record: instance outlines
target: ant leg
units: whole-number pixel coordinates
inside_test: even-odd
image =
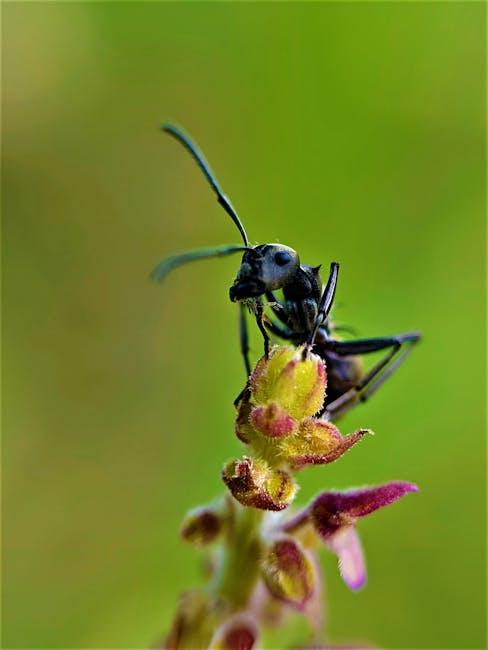
[[[285,325],[289,328],[289,319],[288,315],[284,306],[276,297],[272,291],[266,291],[266,297],[270,307],[276,317]]]
[[[359,334],[359,330],[356,328],[347,324],[334,322],[328,324],[328,329],[330,333],[339,332],[344,332],[352,335],[357,337]]]
[[[328,341],[324,344],[324,348],[331,350],[342,356],[371,353],[390,347],[391,349],[361,380],[358,384],[329,404],[325,410],[331,420],[342,415],[355,405],[359,401],[366,401],[381,385],[403,362],[410,352],[414,344],[420,340],[420,333],[409,333],[388,338],[366,339],[358,341]],[[403,345],[410,344],[396,359],[394,358]]]
[[[255,316],[257,325],[263,337],[264,341],[264,354],[267,359],[269,355],[269,348],[270,338],[268,334],[264,325],[264,311],[262,303],[260,301],[256,301],[255,306]]]
[[[246,373],[246,382],[244,387],[235,399],[233,403],[236,408],[244,396],[248,388],[249,377],[251,373],[251,367],[249,357],[249,343],[247,322],[244,304],[240,303],[239,318],[240,349],[244,361]]]
[[[326,341],[321,344],[324,349],[335,353],[341,356],[346,356],[366,354],[376,352],[388,348],[393,348],[393,354],[403,343],[412,342],[416,342],[421,338],[419,333],[414,332],[387,337],[374,337],[374,338],[340,341],[331,339]]]
[[[389,366],[384,369],[384,372],[380,373],[376,380],[373,382],[361,392],[357,392],[349,398],[346,402],[342,402],[342,396],[329,405],[325,410],[331,420],[336,419],[343,416],[357,404],[366,402],[396,370],[410,353],[413,346],[410,346],[399,355]],[[343,403],[338,404],[339,400]]]
[[[326,286],[323,292],[318,306],[317,315],[315,319],[314,325],[308,337],[303,353],[303,359],[305,359],[309,351],[312,347],[318,331],[327,318],[332,307],[334,299],[337,283],[339,268],[339,264],[335,262],[332,262],[330,268],[329,278]]]
[[[249,388],[248,381],[246,381],[246,384],[235,399],[233,403],[234,407],[236,407],[237,408],[239,404],[243,399],[245,396],[247,392],[248,394]]]
[[[294,338],[294,334],[292,330],[287,327],[283,327],[274,321],[269,318],[265,315],[263,318],[265,325],[270,332],[276,336],[282,339],[287,340],[291,340]]]
[[[393,360],[387,368],[385,368],[384,372],[379,375],[377,379],[370,384],[363,392],[360,396],[360,401],[364,403],[366,401],[379,389],[386,379],[388,379],[403,362],[410,353],[413,346],[411,345],[401,353],[397,358]]]
[[[234,406],[237,406],[248,389],[248,383],[251,372],[251,367],[249,359],[249,344],[247,324],[245,312],[245,305],[240,302],[240,316],[239,320],[240,342],[241,351],[244,361],[246,372],[246,384],[244,388],[239,394],[234,401]],[[269,337],[264,325],[265,317],[263,307],[261,302],[256,302],[255,307],[255,316],[257,324],[263,336],[265,356],[269,357]]]
[[[245,311],[245,307],[241,302],[240,306],[239,319],[240,349],[243,357],[247,378],[251,373],[251,368],[249,358],[249,343],[247,323]]]

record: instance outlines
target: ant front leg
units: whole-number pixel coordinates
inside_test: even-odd
[[[266,327],[269,331],[277,337],[286,340],[292,340],[296,337],[294,333],[289,327],[284,327],[264,315],[263,319]]]
[[[389,349],[388,353],[374,365],[356,385],[328,405],[325,410],[331,420],[343,415],[359,401],[365,402],[381,385],[403,362],[415,343],[419,341],[421,337],[419,333],[409,333],[391,337],[375,338],[352,341],[338,341],[330,340],[323,343],[323,349],[334,352],[341,356],[368,354],[385,349]],[[402,354],[396,356],[404,344],[410,345]]]
[[[255,316],[258,327],[262,334],[264,341],[264,353],[266,358],[270,357],[269,356],[269,350],[270,338],[265,327],[264,322],[264,310],[262,302],[258,299],[255,303]]]
[[[317,313],[313,327],[309,333],[303,353],[303,359],[305,359],[313,345],[318,331],[324,322],[326,321],[332,307],[336,290],[339,268],[339,264],[335,262],[332,262],[330,268],[329,276],[327,284],[323,292],[317,309]]]
[[[274,314],[285,326],[290,327],[290,320],[287,312],[283,304],[280,302],[272,291],[266,291],[266,297],[270,308]]]
[[[240,346],[241,353],[244,361],[246,373],[246,382],[244,387],[235,399],[233,403],[236,408],[241,401],[248,390],[248,384],[251,371],[251,367],[249,357],[249,341],[246,314],[246,308],[244,304],[240,302],[239,309],[239,324]]]
[[[240,303],[239,323],[240,345],[241,353],[243,357],[246,371],[246,383],[244,388],[239,394],[234,401],[234,406],[237,406],[242,399],[248,389],[248,384],[251,373],[251,366],[249,358],[249,341],[246,314],[246,304]],[[269,357],[269,336],[265,328],[264,322],[265,318],[263,306],[260,301],[255,301],[253,308],[257,324],[264,338],[264,346],[265,356]]]
[[[240,346],[241,353],[244,361],[247,379],[251,373],[251,367],[249,357],[249,342],[247,322],[246,315],[245,311],[246,311],[244,304],[240,303],[239,308],[239,324]]]

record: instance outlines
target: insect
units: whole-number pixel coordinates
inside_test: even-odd
[[[296,346],[304,344],[304,356],[312,349],[326,362],[328,385],[324,414],[328,419],[337,419],[358,403],[366,401],[400,365],[420,338],[419,332],[412,332],[393,336],[348,340],[340,340],[334,337],[335,326],[330,317],[338,279],[339,263],[331,263],[327,284],[323,288],[320,276],[320,266],[303,265],[295,249],[276,243],[251,246],[243,225],[229,199],[222,191],[203,154],[184,132],[172,125],[166,124],[160,127],[184,146],[194,159],[216,195],[218,202],[232,219],[242,238],[242,244],[197,249],[167,257],[155,267],[151,274],[153,280],[161,282],[171,270],[183,264],[198,260],[243,253],[239,271],[229,291],[230,300],[238,303],[240,308],[240,347],[247,375],[251,372],[246,311],[252,313],[263,337],[265,355],[269,353],[270,335],[292,342]],[[366,372],[363,367],[362,355],[384,351],[383,357]],[[274,293],[282,290],[282,301]],[[264,312],[266,306],[273,317]]]

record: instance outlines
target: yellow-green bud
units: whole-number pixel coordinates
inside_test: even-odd
[[[319,356],[310,353],[304,360],[302,356],[303,348],[295,348],[291,346],[277,346],[272,349],[268,358],[264,357],[259,361],[250,378],[251,400],[254,405],[263,406],[273,403],[279,405],[284,412],[291,418],[298,420],[314,415],[322,408],[325,396],[326,380],[325,364]]]
[[[301,422],[297,434],[280,442],[280,451],[282,458],[286,460],[293,469],[297,470],[310,465],[327,464],[337,460],[362,439],[364,435],[371,432],[365,428],[343,437],[338,429],[330,422],[315,418],[307,418]]]
[[[314,587],[316,579],[314,566],[307,553],[298,542],[290,537],[284,537],[275,541],[267,550],[262,560],[261,567],[262,576],[270,592],[276,597],[299,609],[303,609],[314,593]]]

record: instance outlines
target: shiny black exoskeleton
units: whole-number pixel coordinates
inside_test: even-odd
[[[243,252],[241,266],[229,292],[230,299],[240,304],[240,342],[247,375],[251,372],[246,319],[246,308],[252,313],[263,336],[265,355],[269,352],[269,334],[291,342],[296,346],[303,345],[303,355],[312,349],[326,361],[328,380],[324,413],[330,419],[337,419],[357,403],[369,398],[403,361],[420,336],[417,332],[393,336],[341,341],[334,337],[335,328],[329,316],[335,296],[339,267],[337,263],[331,263],[327,284],[323,288],[320,276],[320,266],[302,265],[296,250],[278,243],[251,246],[244,228],[230,201],[223,193],[203,155],[183,132],[171,125],[163,125],[163,129],[178,140],[192,155],[216,194],[218,201],[236,224],[243,240],[243,245],[234,245],[189,251],[166,258],[152,272],[153,279],[160,281],[175,267],[191,261]],[[385,355],[366,373],[363,368],[361,355],[385,350]],[[283,291],[281,301],[274,293],[279,290]],[[270,316],[264,311],[267,306]]]

